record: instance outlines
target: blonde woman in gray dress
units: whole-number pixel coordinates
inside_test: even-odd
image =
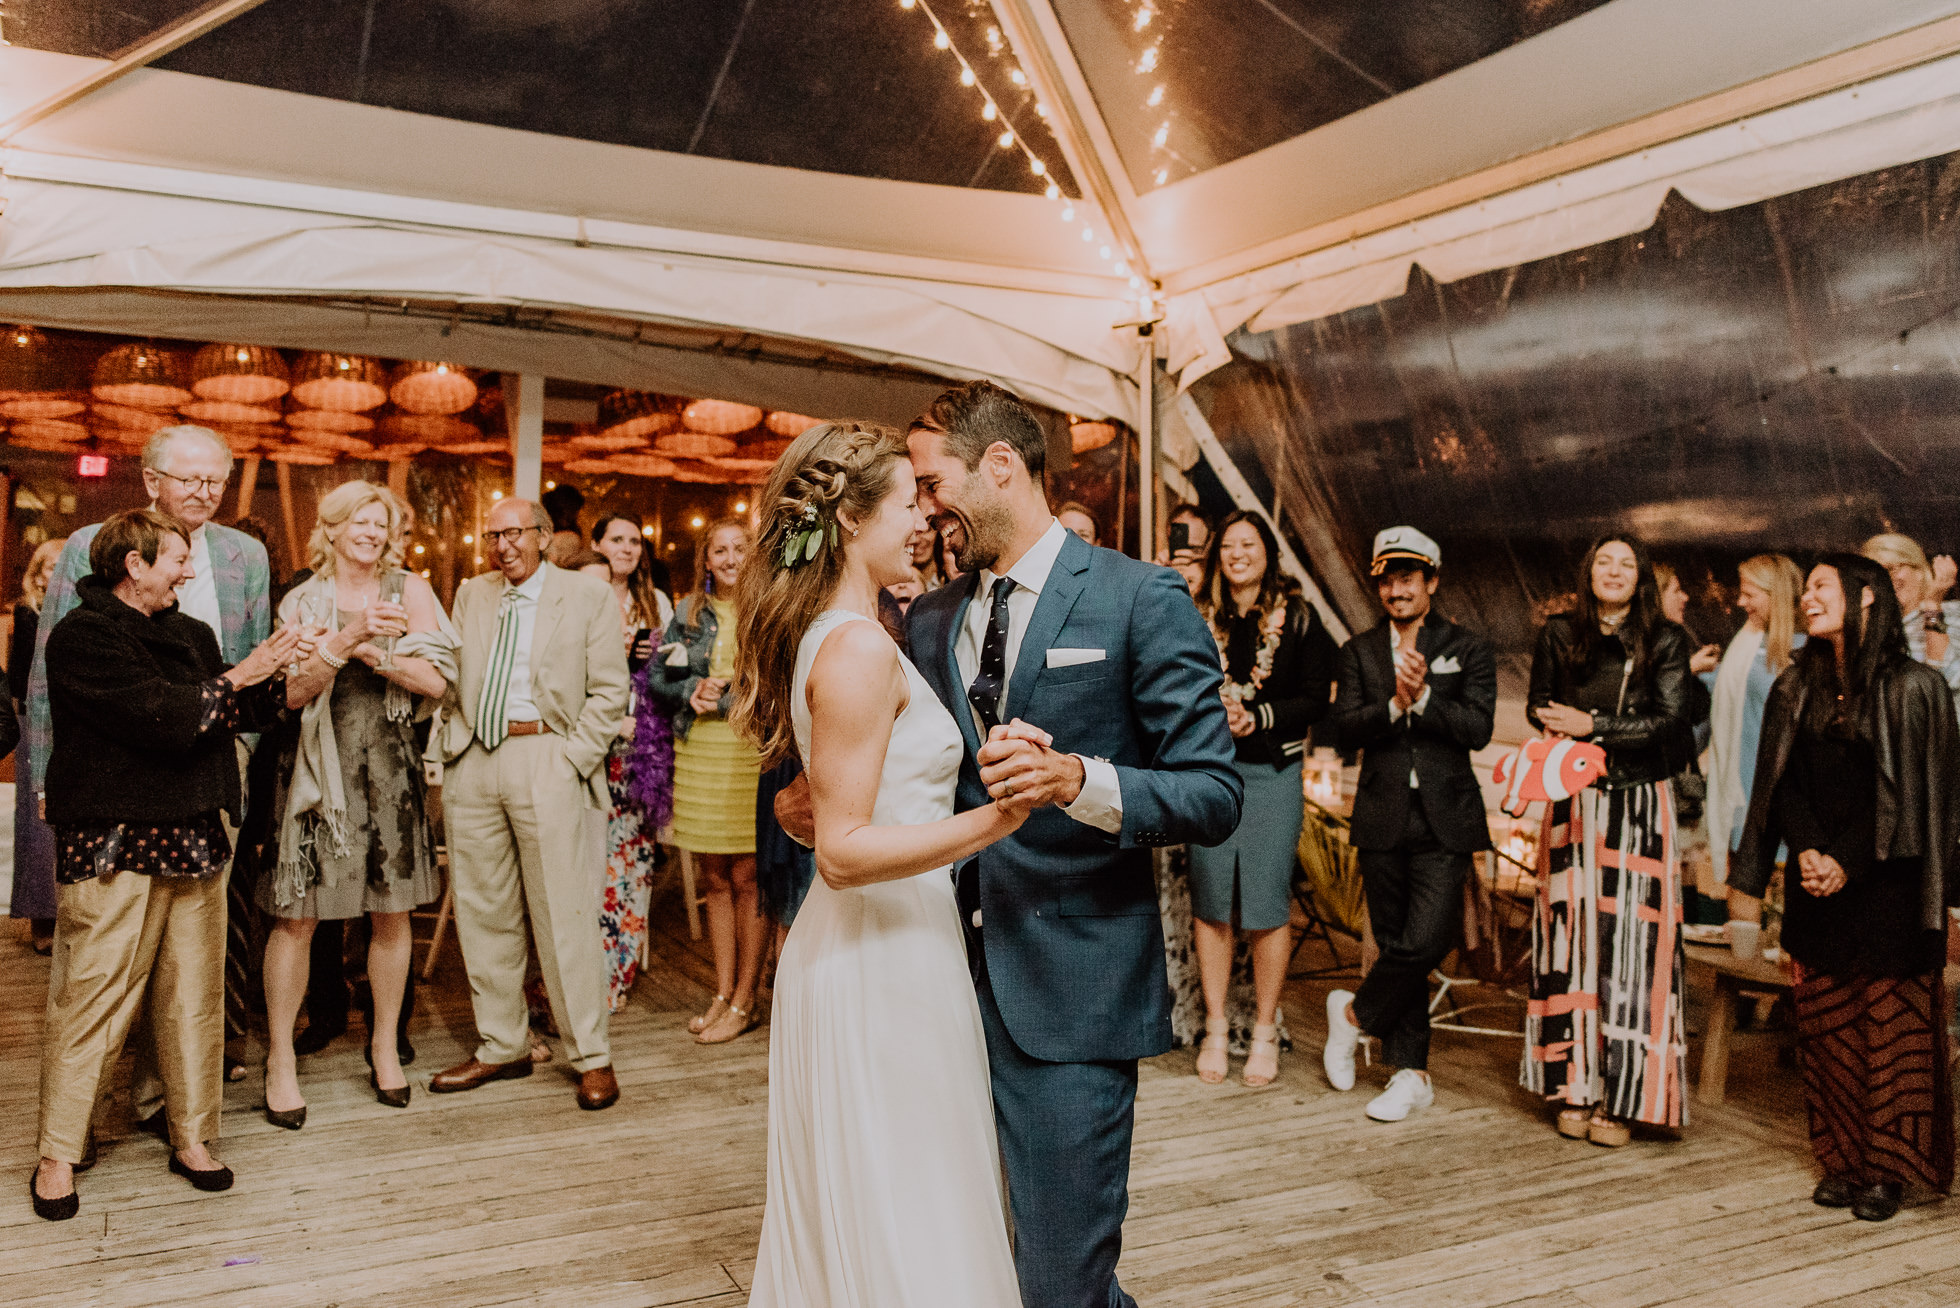
[[[323,497],[309,547],[314,575],[289,593],[280,604],[281,625],[301,624],[318,637],[315,652],[288,674],[288,707],[301,711],[297,743],[281,771],[279,854],[260,879],[257,903],[274,918],[264,965],[270,1044],[266,1072],[266,1118],[293,1130],[304,1125],[306,1105],[298,1083],[292,1035],[307,986],[310,941],[317,921],[369,916],[372,930],[367,962],[374,1014],[370,1036],[371,1084],[380,1103],[405,1108],[411,1095],[398,1056],[396,1033],[411,957],[410,911],[435,900],[440,892],[413,720],[433,708],[455,677],[456,635],[429,584],[400,566],[404,506],[384,487],[359,480],[337,488]]]

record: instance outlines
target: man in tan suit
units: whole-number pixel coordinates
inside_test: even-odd
[[[445,725],[443,756],[454,760],[446,771],[444,802],[458,936],[470,980],[480,1044],[472,1058],[431,1078],[432,1092],[455,1092],[530,1073],[528,1017],[523,988],[527,959],[527,914],[553,1012],[579,1080],[578,1101],[582,1109],[604,1109],[619,1097],[609,1051],[607,979],[591,876],[580,860],[589,850],[587,814],[607,805],[604,759],[628,705],[628,674],[616,603],[607,583],[543,562],[552,527],[542,508],[529,500],[505,499],[491,509],[484,534],[500,571],[467,580],[457,593],[454,618],[461,635],[456,711]]]

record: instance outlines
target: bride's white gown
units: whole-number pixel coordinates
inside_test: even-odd
[[[858,889],[832,890],[819,876],[796,917],[779,962],[771,1027],[767,1204],[749,1304],[760,1308],[1020,1308],[1006,1228],[985,1045],[950,876],[942,870]],[[900,653],[911,698],[894,723],[872,820],[880,826],[918,825],[951,817],[963,745],[958,727],[918,672]],[[793,684],[793,723],[802,757],[810,758],[810,719],[804,685],[825,636],[859,615],[831,610],[819,616],[799,645]]]

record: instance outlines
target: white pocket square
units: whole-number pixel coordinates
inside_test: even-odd
[[[1461,671],[1461,666],[1457,658],[1453,656],[1438,656],[1430,665],[1430,673],[1455,673]]]
[[[1098,648],[1051,648],[1046,651],[1046,666],[1051,669],[1075,666],[1106,660],[1106,651]]]

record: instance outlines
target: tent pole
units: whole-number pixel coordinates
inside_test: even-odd
[[[1139,393],[1138,416],[1139,474],[1138,478],[1139,544],[1138,557],[1147,561],[1155,558],[1157,551],[1157,471],[1157,444],[1154,395],[1155,356],[1153,339],[1150,335],[1139,333],[1140,357],[1136,377]]]
[[[306,563],[303,544],[298,534],[296,510],[292,481],[292,465],[285,462],[278,462],[275,470],[283,523],[286,535],[291,572],[298,572]]]
[[[513,462],[513,495],[536,502],[541,490],[544,382],[542,375],[527,373],[503,373],[502,377],[509,437]]]
[[[248,453],[243,459],[234,517],[235,521],[250,516],[263,456]]]

